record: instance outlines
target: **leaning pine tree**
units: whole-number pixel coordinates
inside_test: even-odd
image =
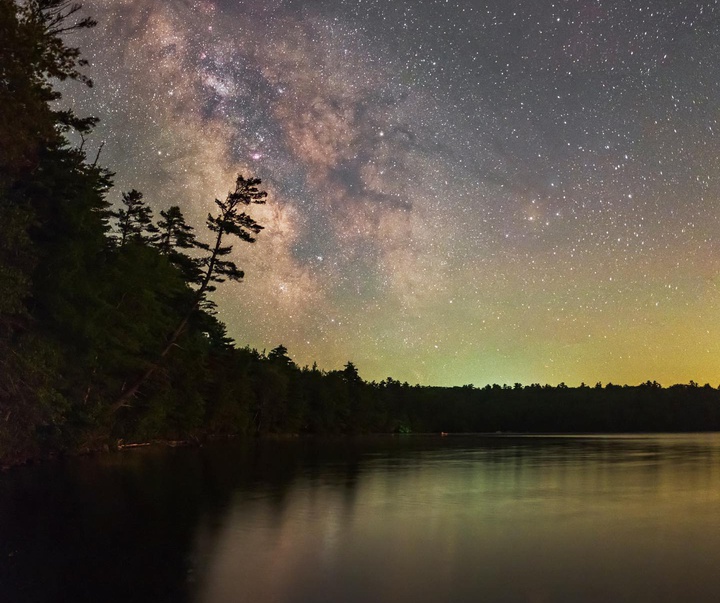
[[[229,280],[240,281],[245,275],[232,260],[226,259],[232,250],[232,245],[223,244],[226,235],[232,235],[243,241],[250,243],[256,242],[255,236],[264,228],[243,210],[252,204],[264,204],[268,193],[257,188],[262,180],[255,178],[245,179],[242,175],[238,175],[234,191],[229,193],[224,201],[214,199],[219,211],[216,216],[209,214],[206,223],[209,229],[216,234],[214,244],[210,246],[200,244],[196,245],[211,252],[200,262],[204,269],[192,303],[174,331],[170,335],[156,362],[151,363],[142,375],[129,387],[125,389],[111,407],[112,413],[127,405],[145,382],[157,369],[185,330],[193,314],[206,299],[206,294],[216,288],[212,284]]]

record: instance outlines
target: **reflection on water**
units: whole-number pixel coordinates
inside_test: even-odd
[[[149,450],[16,470],[0,476],[0,601],[183,601],[203,603],[256,602],[475,601],[503,602],[720,601],[720,435],[667,436],[379,438],[324,442],[308,440],[222,444],[195,450]]]

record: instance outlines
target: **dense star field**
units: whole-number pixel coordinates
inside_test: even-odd
[[[247,273],[243,283],[228,283],[215,294],[220,317],[239,344],[268,349],[282,343],[296,362],[333,370],[352,359],[365,380],[393,378],[426,384],[638,382],[642,381],[720,383],[720,6],[715,1],[547,0],[264,0],[234,1],[86,0],[83,9],[99,21],[97,28],[68,40],[82,48],[95,88],[66,87],[64,93],[80,114],[96,114],[102,122],[87,145],[89,156],[105,140],[100,161],[116,172],[113,202],[132,187],[142,191],[155,212],[177,203],[205,241],[204,217],[232,186],[237,172],[262,178],[271,198],[252,215],[266,227],[255,245],[237,244],[235,260]]]

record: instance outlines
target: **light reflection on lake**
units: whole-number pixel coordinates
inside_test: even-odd
[[[191,601],[200,603],[273,602],[495,601],[499,602],[720,601],[720,435],[563,437],[393,437],[325,442],[309,440],[217,444],[199,450],[143,451],[16,470],[0,477],[0,600],[25,601]]]

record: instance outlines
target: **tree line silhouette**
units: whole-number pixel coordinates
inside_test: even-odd
[[[107,202],[114,175],[86,153],[84,144],[98,120],[56,107],[60,96],[52,81],[73,80],[90,87],[93,83],[79,71],[86,61],[62,39],[67,33],[94,27],[93,19],[78,17],[79,5],[63,0],[0,0],[0,465],[60,453],[113,447],[119,443],[157,439],[197,439],[218,435],[281,433],[362,433],[540,431],[544,432],[720,430],[720,391],[709,386],[679,385],[665,389],[653,382],[634,387],[499,386],[446,388],[413,386],[389,378],[379,383],[363,381],[352,361],[332,372],[296,365],[282,344],[267,353],[236,346],[215,314],[215,305],[208,296],[221,281],[241,281],[244,273],[229,258],[234,241],[252,243],[263,228],[248,213],[253,205],[266,202],[258,179],[239,177],[225,200],[215,200],[216,211],[207,218],[210,243],[204,243],[176,205],[160,211],[158,220],[137,190],[123,193],[119,209]]]

